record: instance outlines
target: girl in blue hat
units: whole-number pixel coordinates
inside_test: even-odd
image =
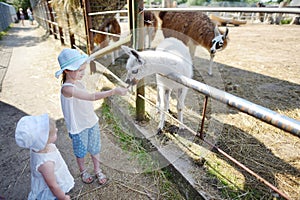
[[[58,57],[59,64],[61,69],[54,74],[58,78],[62,73],[61,102],[62,110],[69,134],[70,138],[72,139],[73,149],[80,172],[82,181],[85,183],[92,183],[94,179],[90,174],[85,167],[85,157],[87,153],[90,153],[94,166],[94,172],[100,185],[106,184],[108,180],[106,176],[102,172],[99,165],[100,141],[100,130],[98,122],[99,119],[94,110],[92,101],[94,101],[114,95],[124,95],[128,92],[126,88],[117,87],[111,90],[91,93],[87,91],[81,80],[83,78],[87,64],[87,60],[88,56],[84,54],[80,54],[76,49],[64,49]]]

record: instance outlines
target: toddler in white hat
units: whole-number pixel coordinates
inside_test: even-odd
[[[50,200],[59,199],[67,200],[71,197],[65,193],[69,192],[74,186],[74,180],[68,169],[68,168],[59,151],[54,143],[57,138],[57,130],[55,121],[49,117],[47,113],[42,115],[34,116],[24,116],[18,121],[15,133],[16,144],[21,147],[30,149],[30,158],[31,180],[31,190],[28,196],[28,200],[40,200],[45,199]]]

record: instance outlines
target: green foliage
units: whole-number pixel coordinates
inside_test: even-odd
[[[289,18],[281,20],[281,24],[290,24],[292,20],[291,18]]]
[[[177,1],[177,5],[185,3],[187,3],[188,0],[177,0],[176,3]]]
[[[7,35],[8,30],[11,28],[10,26],[5,29],[5,30],[0,32],[0,40],[2,40],[2,37],[6,35]]]
[[[123,131],[120,124],[119,120],[111,111],[109,106],[104,102],[101,107],[101,112],[104,119],[106,123],[112,126],[113,131],[120,144],[122,149],[125,151],[131,152],[132,158],[137,158],[141,166],[145,168],[145,173],[153,176],[157,182],[163,199],[170,200],[181,200],[182,198],[172,182],[169,179],[171,175],[168,171],[163,169],[161,170],[153,170],[158,168],[158,163],[152,159],[151,155],[148,152],[143,146],[142,141],[130,135]]]
[[[29,7],[31,7],[30,0],[13,0],[12,6],[13,5],[15,8],[17,12],[19,9],[19,8],[23,8],[23,11],[27,11],[25,10]]]
[[[189,5],[201,5],[206,2],[208,1],[205,0],[189,0],[187,1]]]
[[[118,119],[111,113],[110,108],[107,104],[103,103],[102,108],[102,113],[104,118],[106,122],[112,126],[114,134],[119,140],[122,149],[126,151],[131,152],[132,156],[138,158],[139,161],[142,166],[150,166],[149,163],[151,162],[151,158],[147,153],[147,152],[142,146],[141,141],[137,140],[134,136],[130,135],[123,131],[120,124]]]

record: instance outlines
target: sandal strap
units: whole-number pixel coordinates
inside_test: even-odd
[[[107,178],[106,175],[102,173],[102,170],[98,171],[96,174],[96,178],[97,176],[98,180],[101,180]]]
[[[88,172],[86,169],[84,170],[80,173],[81,178],[83,182],[88,184],[93,182],[94,180],[92,176],[91,176],[89,172],[88,174]]]
[[[92,178],[93,177],[89,174],[91,173],[88,173],[86,169],[80,173],[81,177],[85,180]]]
[[[81,174],[79,175],[82,175],[87,172],[87,169],[85,169],[79,173]]]

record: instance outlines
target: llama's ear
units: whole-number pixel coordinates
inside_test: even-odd
[[[229,30],[226,26],[225,34],[224,32],[224,38],[228,38],[227,37]]]
[[[142,62],[141,60],[141,56],[140,58],[138,51],[134,50],[136,49],[130,48],[127,46],[123,46],[122,44],[121,48],[125,51],[126,55],[127,53],[130,57],[131,55],[134,56],[137,60],[138,62]]]
[[[138,60],[139,54],[138,56],[138,51],[137,51],[134,49],[127,46],[122,45],[121,47],[125,52],[126,54],[135,56]]]
[[[220,35],[220,34],[217,24],[214,29],[214,31],[215,37]]]
[[[127,46],[121,45],[121,47],[127,55],[131,55],[131,48],[130,48]]]

